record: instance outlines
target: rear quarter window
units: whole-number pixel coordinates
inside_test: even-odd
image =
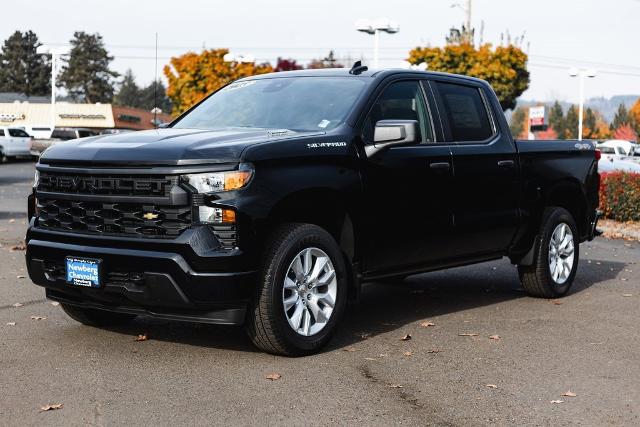
[[[452,141],[457,142],[484,141],[488,139],[494,134],[489,114],[480,92],[480,89],[476,87],[440,82],[436,82],[436,85],[444,112],[443,119],[448,122]]]

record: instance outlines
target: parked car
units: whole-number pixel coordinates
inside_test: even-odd
[[[609,140],[599,143],[598,148],[603,148],[607,147],[614,148],[616,154],[623,156],[633,156],[635,149],[635,144],[629,141],[625,140]]]
[[[55,128],[51,135],[51,139],[61,140],[64,141],[74,139],[81,138],[98,135],[98,132],[90,129],[82,128]]]
[[[10,159],[18,157],[31,157],[30,148],[31,150],[31,138],[24,130],[17,128],[0,126],[0,163],[4,163]]]
[[[358,300],[361,283],[508,257],[516,266],[524,290],[533,297],[558,298],[569,292],[579,265],[579,243],[595,238],[598,215],[598,153],[591,143],[575,141],[513,141],[496,95],[488,83],[470,77],[408,70],[369,71],[357,62],[352,69],[310,70],[260,75],[233,82],[208,97],[164,129],[90,138],[54,145],[41,156],[29,205],[26,261],[30,278],[72,318],[87,325],[104,326],[130,321],[138,315],[215,324],[244,324],[252,341],[262,350],[281,355],[303,355],[317,352],[334,334],[349,302]],[[386,316],[381,302],[380,319]]]

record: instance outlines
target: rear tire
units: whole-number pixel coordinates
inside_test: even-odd
[[[130,322],[137,317],[136,315],[121,313],[117,313],[101,310],[92,309],[75,306],[63,303],[59,304],[65,313],[74,320],[88,326],[99,327],[122,325]]]
[[[253,343],[262,350],[276,355],[297,356],[312,354],[320,350],[332,337],[344,313],[347,301],[348,275],[342,252],[332,236],[320,227],[309,224],[290,223],[280,226],[272,233],[263,255],[263,263],[254,300],[247,313],[246,330]]]
[[[534,297],[549,298],[563,297],[569,290],[573,283],[577,270],[579,259],[578,229],[572,216],[566,209],[558,207],[550,207],[545,210],[534,250],[534,263],[529,266],[518,265],[518,270],[521,283],[527,294]]]

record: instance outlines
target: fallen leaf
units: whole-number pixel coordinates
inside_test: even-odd
[[[12,305],[14,306],[13,307],[19,308],[17,307],[21,307],[24,305],[21,303],[16,303]]]
[[[404,335],[401,339],[403,341],[407,341],[412,339],[412,336],[409,334]]]
[[[6,326],[15,326],[16,324],[16,322],[8,322],[7,321]]]
[[[564,393],[563,392],[562,396],[569,397],[576,397],[577,395],[577,394],[570,391],[568,391]]]
[[[270,373],[265,376],[265,378],[269,380],[274,381],[281,379],[281,374],[277,373]]]
[[[497,385],[493,384],[487,384],[486,387],[488,388],[497,389]]]
[[[432,354],[438,353],[442,350],[436,349],[431,349],[433,350],[428,350],[427,353]]]
[[[355,335],[364,340],[364,339],[368,339],[371,335],[370,333],[362,332],[358,333]]]
[[[560,404],[565,402],[562,400],[551,400],[550,403],[555,404]]]
[[[399,384],[391,384],[390,383],[389,388],[403,388],[403,386]]]
[[[495,340],[499,340],[502,338],[498,335],[492,335],[488,337],[490,338],[488,339]]]
[[[379,357],[383,358],[388,356],[388,354],[381,354],[383,353],[379,354]]]
[[[43,411],[47,411],[56,410],[63,408],[63,404],[62,403],[59,403],[55,404],[49,404],[40,408],[42,412]]]
[[[554,299],[555,300],[550,300],[549,302],[555,305],[561,305],[564,303],[560,300]]]
[[[458,334],[458,336],[469,337],[475,337],[479,335],[480,334],[474,333],[462,333]]]
[[[632,294],[624,294],[621,296],[626,297],[631,297],[634,295]]]
[[[31,320],[46,320],[46,317],[38,316],[31,316]]]
[[[51,302],[51,305],[54,306],[59,306],[60,304],[59,302],[55,301]]]
[[[365,360],[370,361],[374,361],[377,359],[369,357],[365,357]]]
[[[22,279],[27,278],[23,275],[17,275],[17,279]]]
[[[627,281],[629,279],[625,278],[622,278],[619,280],[623,281]]]
[[[9,251],[12,252],[18,251],[22,251],[26,250],[26,246],[24,245],[16,245],[11,247],[10,246]]]
[[[15,222],[15,218],[14,220],[13,218],[8,221],[10,223],[14,223]]]
[[[344,350],[342,351],[349,352],[353,352],[358,351],[355,348],[351,347],[349,348],[342,349]]]
[[[425,322],[420,323],[420,326],[425,328],[433,326],[435,326],[435,324],[431,322],[427,321],[423,321]]]
[[[410,351],[406,351],[402,354],[406,357],[411,357],[413,354],[414,353]]]
[[[148,340],[148,338],[147,334],[139,334],[135,339],[134,341],[144,341]]]

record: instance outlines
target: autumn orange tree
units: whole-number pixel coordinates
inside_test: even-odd
[[[638,100],[634,103],[629,112],[630,116],[632,117],[633,121],[635,124],[635,129],[634,129],[637,134],[640,134],[640,98],[638,98]]]
[[[516,106],[516,100],[529,86],[529,73],[526,67],[528,56],[518,46],[511,44],[495,47],[488,43],[481,45],[477,49],[470,38],[449,36],[447,40],[447,44],[443,47],[416,47],[410,51],[408,61],[412,64],[426,63],[428,70],[462,74],[487,80],[493,87],[499,99],[503,110],[512,109]],[[457,30],[452,29],[452,33]]]
[[[224,61],[224,56],[228,53],[228,49],[212,49],[203,51],[199,54],[190,52],[180,56],[171,58],[170,64],[164,66],[164,73],[168,80],[167,94],[173,103],[172,114],[176,116],[182,113],[207,95],[234,80],[249,76],[266,73],[273,71],[272,67],[269,63],[261,64]]]

